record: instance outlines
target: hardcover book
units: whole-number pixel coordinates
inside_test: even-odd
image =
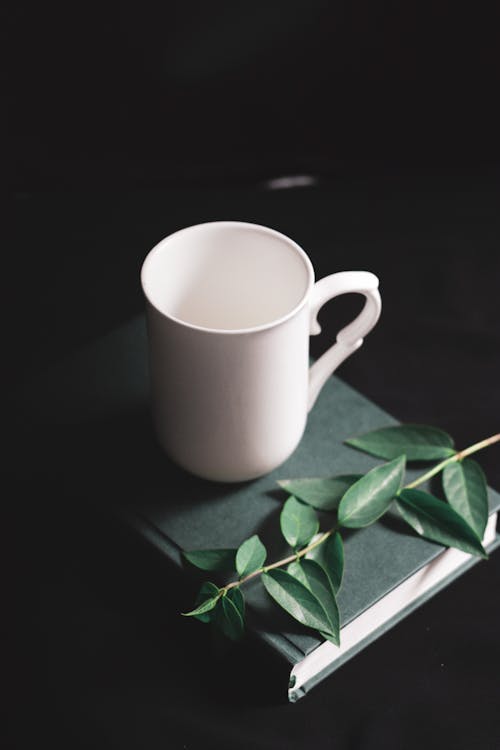
[[[59,458],[61,476],[77,477],[81,494],[112,505],[112,510],[170,559],[178,575],[186,575],[182,550],[238,547],[242,541],[257,532],[267,548],[270,562],[289,553],[279,532],[279,515],[286,496],[276,480],[364,473],[381,462],[343,444],[346,438],[398,422],[336,376],[331,377],[311,411],[304,437],[293,455],[274,472],[249,483],[221,484],[194,478],[171,463],[156,442],[148,412],[147,344],[144,319],[140,316],[37,377],[24,391],[21,422],[40,443],[40,461],[44,461],[43,440],[47,425],[61,435],[66,448]],[[344,533],[345,573],[338,600],[341,619],[340,648],[302,627],[275,605],[257,579],[246,584],[247,626],[289,665],[288,699],[293,702],[302,697],[314,686],[475,563],[478,559],[456,549],[446,549],[419,537],[390,517],[385,517],[372,526]],[[489,553],[499,544],[496,526],[500,495],[489,487],[490,519],[483,539]],[[408,482],[420,473],[412,469],[407,472]]]

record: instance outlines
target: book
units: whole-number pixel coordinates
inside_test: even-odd
[[[257,532],[268,549],[268,560],[278,559],[288,552],[279,532],[279,516],[286,493],[276,484],[278,479],[363,473],[381,462],[343,444],[344,439],[380,427],[398,424],[395,419],[337,377],[331,377],[310,414],[304,437],[293,455],[275,471],[254,481],[235,484],[209,482],[187,474],[168,459],[156,441],[148,411],[147,343],[144,319],[141,315],[61,362],[25,386],[19,423],[30,425],[41,463],[44,459],[43,442],[47,425],[62,438],[58,457],[61,481],[68,476],[83,497],[107,504],[112,511],[171,561],[174,575],[187,575],[182,550],[234,547]],[[478,559],[455,549],[446,549],[419,537],[387,516],[365,529],[344,530],[345,574],[338,598],[341,619],[340,648],[297,623],[272,602],[258,579],[245,585],[248,628],[286,663],[288,675],[288,700],[295,701],[475,563]],[[490,519],[483,539],[489,553],[500,544],[496,529],[500,495],[489,487]],[[408,482],[422,472],[411,469],[407,473]],[[207,573],[201,580],[214,576]]]

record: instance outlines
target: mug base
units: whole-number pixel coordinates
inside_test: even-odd
[[[257,465],[237,468],[233,466],[222,468],[215,468],[204,466],[194,467],[173,454],[165,445],[161,439],[161,437],[157,432],[157,437],[162,448],[168,457],[170,459],[181,468],[190,474],[199,478],[210,481],[220,483],[230,483],[232,484],[253,481],[272,472],[284,463],[294,452],[298,446],[302,438],[305,427],[305,426],[296,440],[286,452],[280,456],[268,461],[262,462]]]

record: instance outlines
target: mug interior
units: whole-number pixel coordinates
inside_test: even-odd
[[[290,315],[302,304],[314,280],[311,263],[299,246],[287,237],[266,227],[238,222],[214,222],[186,228],[164,239],[148,255],[142,268],[142,285],[147,299],[163,314],[185,324],[206,329],[231,331],[253,328],[268,325]]]

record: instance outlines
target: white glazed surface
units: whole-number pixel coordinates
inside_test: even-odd
[[[232,482],[252,479],[276,468],[292,453],[303,435],[308,412],[330,373],[362,343],[362,337],[375,325],[381,311],[377,277],[367,272],[343,272],[326,277],[314,285],[313,269],[304,251],[289,238],[268,228],[240,222],[215,222],[187,228],[166,238],[151,251],[143,264],[142,283],[146,299],[154,421],[160,442],[170,457],[187,470],[206,479]],[[357,319],[338,334],[337,342],[308,371],[309,335],[320,332],[315,315],[326,300],[345,292],[359,292],[366,296],[366,305]]]
[[[240,331],[272,324],[287,316],[303,303],[314,280],[313,270],[309,260],[299,246],[273,230],[241,222],[212,222],[180,230],[164,240],[152,250],[144,264],[142,278],[147,297],[156,308],[170,318],[191,326],[218,331]]]
[[[169,455],[180,465],[199,476],[220,481],[235,481],[251,479],[266,473],[284,461],[296,447],[301,437],[306,423],[308,390],[308,310],[305,306],[299,313],[275,328],[234,336],[214,333],[210,334],[158,317],[157,310],[149,309],[149,327],[151,346],[151,369],[155,424],[160,441]]]

